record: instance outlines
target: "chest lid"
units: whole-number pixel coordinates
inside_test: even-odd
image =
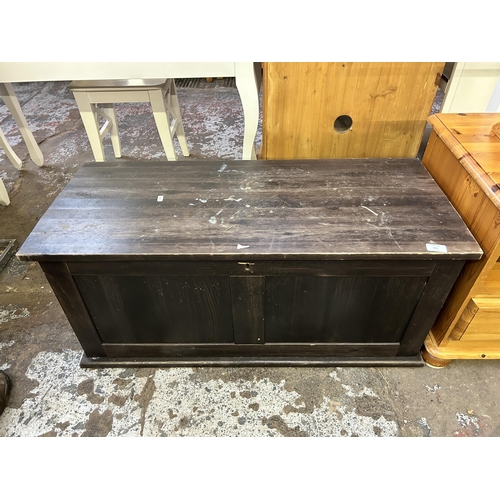
[[[18,252],[18,258],[25,260],[95,260],[228,260],[243,259],[276,260],[413,259],[423,260],[481,258],[481,249],[451,204],[418,159],[263,160],[249,161],[139,161],[91,163],[82,166],[42,217]]]

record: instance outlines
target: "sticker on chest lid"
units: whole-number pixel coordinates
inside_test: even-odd
[[[444,245],[427,243],[426,245],[427,251],[431,252],[446,253],[447,253],[447,247]]]

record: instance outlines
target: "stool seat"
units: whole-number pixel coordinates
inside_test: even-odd
[[[114,107],[115,103],[150,102],[158,131],[168,160],[177,160],[177,155],[174,148],[173,137],[177,137],[184,156],[189,156],[189,151],[185,137],[177,94],[174,79],[127,79],[125,80],[84,80],[71,82],[68,87],[73,93],[96,161],[105,161],[102,139],[110,132],[114,154],[116,158],[121,158],[121,148],[117,123]],[[105,119],[104,125],[99,129],[99,115]]]
[[[143,90],[165,86],[168,79],[116,79],[114,80],[80,80],[71,82],[68,87],[72,90],[76,89],[79,90],[94,90],[98,88],[109,89],[114,89],[112,88],[120,89],[134,87],[139,87]]]

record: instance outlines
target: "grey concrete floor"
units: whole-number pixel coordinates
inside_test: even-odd
[[[82,351],[67,320],[37,263],[20,262],[14,256],[0,275],[0,368],[10,374],[14,387],[8,407],[0,417],[0,436],[306,436],[311,437],[370,436],[433,437],[500,436],[499,374],[500,363],[496,361],[455,361],[443,369],[422,368],[259,368],[81,369],[79,363]],[[73,98],[65,82],[15,84],[22,108],[45,157],[45,165],[39,168],[29,159],[26,148],[5,106],[0,101],[0,125],[12,145],[24,162],[22,170],[16,170],[0,150],[0,174],[11,198],[11,205],[0,209],[0,238],[24,241],[40,217],[82,164],[94,159]],[[217,85],[210,88],[178,88],[188,144],[193,162],[208,158],[241,158],[243,125],[242,110],[236,89]],[[164,156],[149,107],[141,104],[117,106],[125,162],[131,159],[158,159]],[[109,142],[105,148],[109,159],[113,158]],[[259,129],[256,146],[261,142]]]

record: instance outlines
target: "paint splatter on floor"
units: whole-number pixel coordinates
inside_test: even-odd
[[[152,369],[83,369],[79,367],[81,352],[64,349],[62,353],[40,352],[26,372],[28,377],[38,382],[38,386],[19,408],[7,408],[0,423],[0,435],[11,436],[245,436],[397,436],[399,431],[396,422],[381,415],[376,418],[364,415],[357,411],[357,401],[365,396],[378,397],[370,388],[356,391],[348,384],[343,384],[343,392],[352,402],[348,404],[324,396],[321,403],[308,412],[299,392],[285,389],[285,380],[276,383],[266,377],[242,380],[204,379],[195,368]],[[329,383],[338,387],[339,376],[334,371]]]

